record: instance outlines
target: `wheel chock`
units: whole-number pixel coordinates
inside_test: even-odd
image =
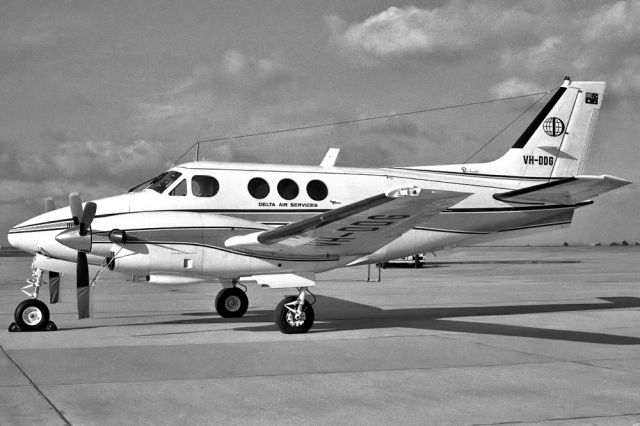
[[[30,330],[24,330],[19,327],[15,322],[12,322],[8,328],[9,333],[10,332],[25,332]],[[57,326],[53,321],[49,321],[42,331],[55,331],[57,330]]]

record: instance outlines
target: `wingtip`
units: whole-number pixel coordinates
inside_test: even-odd
[[[633,183],[632,181],[610,175],[603,175],[604,179],[609,181],[614,182],[619,185],[619,187],[625,186]]]

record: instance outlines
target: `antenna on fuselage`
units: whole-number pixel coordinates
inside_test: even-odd
[[[319,166],[325,168],[334,167],[338,157],[340,150],[339,148],[329,148],[329,149],[326,154]]]

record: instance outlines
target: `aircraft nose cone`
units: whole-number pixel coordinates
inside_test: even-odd
[[[16,228],[11,228],[7,236],[8,241],[11,246],[17,249],[24,249],[21,245],[21,240],[16,232]]]
[[[86,235],[80,235],[80,231],[79,227],[74,227],[62,232],[55,237],[56,241],[65,246],[78,251],[87,252],[91,252],[91,245],[92,241],[90,232],[86,233]]]
[[[13,248],[24,251],[33,253],[37,251],[37,239],[32,233],[26,232],[21,232],[19,228],[15,227],[10,229],[7,237],[9,243]]]

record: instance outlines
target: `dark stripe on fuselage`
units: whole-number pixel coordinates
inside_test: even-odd
[[[209,209],[187,210],[173,210],[156,210],[116,213],[96,216],[96,218],[117,216],[120,215],[143,213],[158,213],[162,212],[166,213],[175,212],[200,213],[208,213],[233,216],[235,214],[271,214],[282,215],[299,214],[303,213],[308,214],[317,214],[332,211],[327,209],[305,210],[288,210],[284,209],[272,210],[242,210],[238,209],[232,210]],[[442,211],[443,214],[452,213],[472,213],[495,212],[512,212],[556,209],[572,209],[582,207],[593,203],[593,201],[587,201],[571,205],[527,206],[493,207],[481,208],[452,208]],[[64,230],[68,229],[67,224],[71,219],[62,219],[64,220],[52,221],[28,225],[20,228],[12,228],[9,233],[17,233],[38,232],[60,230]],[[57,223],[65,225],[56,228],[48,227],[43,229],[38,227],[43,225],[47,226]],[[207,228],[217,228],[215,227],[204,227]]]

